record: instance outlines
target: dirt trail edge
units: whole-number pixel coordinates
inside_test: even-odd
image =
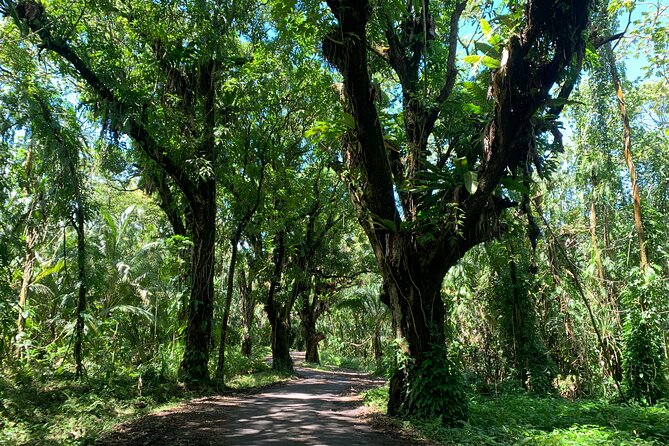
[[[384,382],[363,373],[344,370],[322,371],[297,366],[296,371],[300,377],[281,385],[273,386],[255,394],[239,396],[218,396],[192,400],[175,408],[142,417],[133,423],[122,425],[114,432],[107,435],[96,444],[108,446],[153,445],[175,446],[206,445],[268,445],[277,446],[302,444],[307,445],[348,446],[360,445],[377,446],[399,446],[407,443],[374,431],[365,420],[359,396],[360,391]]]

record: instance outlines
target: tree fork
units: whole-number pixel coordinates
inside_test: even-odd
[[[519,167],[526,162],[536,130],[532,121],[533,115],[545,105],[551,90],[575,55],[583,51],[582,36],[587,24],[590,2],[549,2],[545,0],[529,0],[525,8],[525,21],[519,34],[512,36],[505,50],[508,56],[503,66],[494,71],[490,94],[494,101],[494,117],[484,133],[483,157],[478,170],[478,189],[470,195],[457,186],[443,194],[446,202],[457,205],[460,224],[434,234],[434,240],[426,241],[417,233],[399,231],[403,217],[413,224],[418,206],[429,194],[399,192],[403,213],[398,212],[394,194],[416,179],[427,154],[421,147],[429,136],[431,119],[439,116],[433,110],[421,110],[417,101],[413,100],[420,60],[425,47],[432,40],[426,35],[420,45],[408,46],[402,52],[402,35],[397,36],[394,30],[387,30],[390,54],[380,53],[397,73],[405,96],[404,109],[407,122],[408,156],[404,157],[387,147],[376,106],[368,69],[366,26],[372,11],[368,1],[328,0],[328,4],[339,24],[323,40],[323,54],[344,78],[344,109],[354,117],[355,130],[342,138],[348,170],[347,183],[359,221],[370,241],[384,281],[384,294],[390,304],[397,339],[407,358],[407,365],[396,372],[391,381],[389,413],[425,416],[442,415],[447,423],[466,416],[466,400],[457,387],[457,374],[449,362],[445,347],[445,309],[440,293],[441,282],[449,268],[472,247],[493,236],[499,210],[510,206],[494,196],[494,190],[507,170]],[[451,15],[447,80],[436,100],[448,99],[455,80],[455,50],[458,18],[466,5],[459,2]],[[422,19],[417,19],[409,5],[408,18],[428,23],[427,1],[423,1]],[[547,51],[551,47],[550,57],[540,62],[528,56],[532,51]],[[426,375],[434,378],[430,389],[423,385]],[[414,27],[399,27],[415,39]],[[435,387],[439,403],[431,407],[426,402],[435,401]],[[564,95],[568,96],[569,90],[563,88]]]

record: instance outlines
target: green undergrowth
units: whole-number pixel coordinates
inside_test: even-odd
[[[321,366],[326,369],[328,366],[333,367],[347,369],[370,372],[376,372],[378,366],[375,360],[366,360],[355,357],[350,357],[333,353],[327,350],[323,350],[320,354]],[[317,367],[317,365],[310,363],[307,365]]]
[[[570,446],[613,445],[654,446],[669,445],[669,405],[663,403],[653,407],[629,405],[619,405],[590,400],[572,401],[556,398],[521,395],[505,395],[495,398],[476,397],[471,401],[469,421],[460,427],[450,428],[444,426],[439,420],[427,421],[396,421],[397,427],[415,430],[428,439],[439,444],[448,445],[515,445],[550,446]],[[388,399],[388,387],[382,387],[367,391],[364,395],[365,404],[383,412]]]
[[[226,384],[228,388],[239,391],[243,391],[263,388],[275,384],[286,381],[294,375],[287,373],[268,369],[268,370],[245,374],[236,376],[229,380]]]
[[[219,393],[212,387],[191,392],[175,379],[165,376],[143,375],[141,381],[138,374],[120,372],[112,378],[98,379],[91,376],[81,381],[75,381],[69,372],[59,376],[26,368],[20,371],[6,371],[0,375],[0,446],[39,445],[91,445],[104,432],[110,430],[119,423],[130,421],[148,413],[164,409],[189,399]],[[241,361],[234,367],[226,384],[228,389],[235,391],[249,391],[289,379],[288,375],[273,371],[262,361],[252,361],[244,365]]]
[[[141,387],[137,378],[116,378],[112,380],[87,379],[77,383],[68,376],[24,381],[20,377],[12,376],[0,379],[0,445],[80,445],[93,444],[94,439],[103,431],[120,422],[129,420],[149,412],[199,394],[189,392],[176,381],[143,381]]]

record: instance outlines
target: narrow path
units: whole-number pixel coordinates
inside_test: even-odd
[[[240,446],[245,445],[308,445],[347,446],[361,445],[376,446],[400,446],[404,443],[372,430],[363,418],[361,403],[357,394],[364,389],[383,382],[363,373],[342,370],[328,371],[309,369],[299,366],[295,368],[301,378],[289,381],[285,384],[271,387],[259,393],[237,397],[218,396],[194,400],[172,409],[147,416],[131,424],[124,426],[99,443],[106,446],[151,445],[179,446],[222,445]]]

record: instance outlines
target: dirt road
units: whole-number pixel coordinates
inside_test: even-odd
[[[220,396],[194,400],[172,409],[147,416],[129,425],[122,426],[118,431],[102,440],[99,444],[109,446],[152,445],[168,446],[205,445],[271,445],[275,446],[296,445],[353,446],[357,445],[378,446],[398,446],[406,443],[373,431],[363,418],[359,391],[381,382],[366,374],[344,370],[324,371],[297,367],[296,371],[302,377],[267,389],[259,393],[237,397]]]

